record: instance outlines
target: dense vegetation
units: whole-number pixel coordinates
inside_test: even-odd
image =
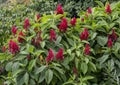
[[[101,2],[96,0],[98,3],[91,2],[92,5],[84,9],[77,7],[82,9],[78,10],[74,4],[69,5],[69,3],[78,3],[83,0],[78,1],[62,0],[58,3],[58,2],[54,0],[49,3],[50,1],[39,0],[39,3],[33,1],[31,5],[21,5],[9,6],[12,8],[5,8],[0,10],[0,42],[1,51],[0,54],[0,84],[15,85],[119,85],[120,83],[120,29],[119,31],[120,25],[120,2],[113,2],[110,4],[104,0]],[[68,9],[73,6],[76,12],[71,13],[72,11]],[[40,2],[44,2],[44,4],[40,6]],[[88,3],[86,1],[82,3]],[[47,7],[43,6],[47,4]]]

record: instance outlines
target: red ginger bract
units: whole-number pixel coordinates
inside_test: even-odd
[[[11,31],[13,34],[14,36],[17,32],[17,29],[14,25],[11,30]]]
[[[48,55],[46,58],[46,63],[47,63],[51,62],[54,58],[54,54],[52,49],[50,48]]]
[[[2,52],[6,52],[6,47],[4,46],[2,46]]]
[[[62,20],[60,24],[59,23],[58,27],[61,32],[66,32],[68,26],[67,19],[66,18],[62,18]]]
[[[73,26],[77,25],[76,24],[76,18],[75,17],[71,19],[70,24]]]
[[[27,17],[24,21],[24,29],[27,30],[28,30],[29,26],[30,28],[30,23],[28,18]]]
[[[18,42],[20,43],[24,42],[24,39],[22,37],[26,36],[25,35],[22,31],[20,31],[18,37]]]
[[[109,3],[106,7],[105,12],[109,14],[113,13],[112,12],[112,11]]]
[[[107,44],[109,48],[111,48],[113,43],[111,39],[112,38],[108,39],[108,43]]]
[[[57,14],[63,14],[64,12],[62,8],[61,4],[58,4],[56,11]]]
[[[17,43],[12,40],[10,40],[9,45],[9,49],[8,47],[10,53],[11,52],[13,54],[14,54],[18,52],[19,52],[20,49]]]
[[[112,34],[108,35],[108,38],[112,40],[112,41],[116,41],[118,37],[117,36],[114,29],[112,29]]]
[[[85,45],[84,54],[89,55],[90,53],[90,48],[89,44],[87,44]]]
[[[50,41],[56,40],[56,34],[54,30],[52,28],[50,31]]]
[[[63,50],[64,49],[60,48],[56,55],[56,60],[61,60],[61,62],[64,58],[63,54]]]
[[[87,11],[90,15],[92,12],[92,8],[90,6],[87,10]]]
[[[83,40],[87,40],[89,36],[89,33],[87,29],[85,27],[84,30],[80,35],[80,39]]]

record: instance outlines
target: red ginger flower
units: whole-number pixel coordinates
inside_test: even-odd
[[[85,27],[84,30],[80,35],[80,39],[83,40],[87,40],[89,36],[89,33],[87,29]]]
[[[6,47],[4,46],[2,46],[2,52],[5,52],[6,51]]]
[[[84,22],[84,18],[81,18],[81,21]]]
[[[36,16],[38,21],[40,18],[40,14],[37,14]]]
[[[108,39],[112,39],[110,40],[115,41],[117,40],[117,36],[114,29],[112,29],[112,34],[108,35]]]
[[[87,10],[87,11],[90,15],[92,12],[92,8],[90,6]]]
[[[61,60],[61,62],[64,58],[63,54],[63,50],[64,49],[60,48],[56,55],[56,60]]]
[[[17,32],[17,29],[14,25],[11,30],[11,31],[13,34],[14,36]]]
[[[84,54],[89,55],[90,53],[90,48],[89,44],[87,44],[85,45]]]
[[[113,44],[111,39],[112,38],[108,39],[108,43],[107,44],[109,48],[112,47],[112,43]]]
[[[56,40],[56,34],[54,30],[52,28],[50,31],[50,41]]]
[[[70,24],[73,26],[75,26],[76,22],[76,18],[74,17],[75,18],[71,19]]]
[[[109,14],[113,13],[112,12],[112,11],[109,3],[106,7],[105,12]]]
[[[18,37],[18,42],[22,43],[24,41],[23,37],[26,35],[21,31],[20,30]]]
[[[24,21],[24,29],[27,30],[28,30],[28,28],[30,25],[29,19],[27,17]]]
[[[10,40],[9,45],[9,49],[8,47],[10,53],[11,52],[13,54],[14,54],[18,52],[19,52],[20,49],[17,43],[12,40]]]
[[[78,73],[77,68],[75,67],[73,67],[73,72],[76,76]]]
[[[31,59],[31,55],[29,55],[31,54],[27,55],[27,60],[29,61]]]
[[[67,19],[66,18],[62,18],[62,20],[60,24],[59,23],[58,27],[61,32],[66,32],[68,26]]]
[[[48,55],[46,58],[46,63],[47,63],[51,62],[54,58],[54,54],[52,49],[50,48]]]
[[[57,14],[63,14],[64,12],[62,8],[61,4],[58,4],[56,11]]]

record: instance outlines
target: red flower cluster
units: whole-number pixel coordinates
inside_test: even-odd
[[[50,41],[56,40],[56,34],[54,30],[52,28],[50,31]]]
[[[5,52],[6,51],[6,47],[4,46],[2,46],[2,52]]]
[[[81,18],[81,21],[84,22],[84,18]]]
[[[84,30],[80,35],[80,39],[83,40],[87,40],[89,36],[89,33],[87,29],[85,27]]]
[[[27,57],[28,62],[31,58],[31,55],[29,53],[27,56]]]
[[[75,17],[71,19],[70,24],[73,26],[77,25],[76,24],[76,18]]]
[[[42,40],[41,35],[42,31],[41,30],[37,33],[37,37],[36,38],[32,38],[32,43],[35,47],[39,47],[39,45]]]
[[[18,37],[18,41],[19,43],[23,43],[24,41],[23,37],[26,35],[21,31],[20,30]]]
[[[60,48],[56,55],[56,60],[61,60],[61,62],[64,58],[63,54],[63,50],[64,49]]]
[[[85,45],[84,54],[89,55],[90,53],[90,48],[89,44],[87,44]]]
[[[17,51],[18,53],[20,49],[16,42],[15,42],[12,40],[10,40],[9,45],[9,49],[8,47],[10,53],[11,52],[13,54],[17,53]]]
[[[11,31],[13,34],[14,36],[17,32],[17,29],[14,25],[11,30]]]
[[[55,12],[58,14],[63,14],[64,12],[61,5],[62,4],[58,4],[57,8]]]
[[[92,8],[90,6],[87,10],[87,11],[90,15],[92,12]]]
[[[28,28],[30,25],[29,19],[27,17],[24,21],[24,29],[27,30],[28,30]]]
[[[112,11],[109,3],[106,7],[105,12],[109,14],[113,13],[112,12]]]
[[[51,62],[54,58],[54,54],[52,49],[50,48],[48,55],[46,58],[46,63],[47,63]]]
[[[48,55],[46,58],[46,63],[47,63],[51,62],[54,58],[54,53],[52,49],[50,48]],[[61,47],[58,52],[56,54],[56,60],[58,60],[62,61],[64,58],[63,53],[63,49]]]
[[[113,41],[112,43],[111,37],[109,40],[108,38],[108,43],[107,44],[109,48],[112,47]]]
[[[116,41],[117,40],[117,36],[114,29],[112,29],[112,34],[108,35],[108,38],[112,40],[112,41]]]
[[[114,29],[112,29],[112,34],[108,35],[108,43],[107,44],[109,48],[112,47],[113,41],[116,41],[118,37],[117,36]]]
[[[62,20],[60,24],[59,23],[58,27],[61,32],[66,32],[68,26],[67,19],[66,18],[62,18]]]
[[[40,14],[37,14],[36,16],[37,20],[40,20]]]
[[[76,76],[78,73],[78,71],[76,67],[73,67],[73,72]]]

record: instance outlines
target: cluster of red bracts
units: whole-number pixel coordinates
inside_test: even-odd
[[[52,49],[50,47],[49,53],[48,51],[48,56],[46,58],[46,62],[47,64],[51,62],[53,59],[54,61],[54,53]],[[62,61],[64,58],[63,53],[63,49],[61,47],[58,52],[56,54],[56,60],[58,60]]]
[[[57,14],[64,14],[64,12],[61,5],[62,4],[58,4],[57,8],[55,12]]]
[[[117,40],[118,37],[117,36],[114,29],[112,29],[112,34],[108,35],[108,43],[107,44],[109,48],[111,48],[113,44],[113,42]]]
[[[22,38],[26,35],[21,31],[20,30],[18,37],[18,41],[19,43],[23,43],[24,42],[24,38]]]
[[[84,28],[84,30],[80,35],[81,42],[83,40],[88,40],[89,34],[89,33],[87,29],[88,28]],[[88,44],[85,45],[84,53],[85,55],[89,55],[90,53],[90,45]]]
[[[12,34],[15,35],[16,35],[17,31],[17,27],[15,26],[13,26],[11,30]]]
[[[11,54],[17,54],[15,53],[19,52],[20,49],[17,43],[12,40],[10,40],[9,45],[9,49],[8,47],[9,52],[13,53]]]
[[[31,42],[35,47],[39,47],[39,45],[42,40],[41,33],[43,32],[40,30],[37,34],[37,35],[34,39],[33,37]]]
[[[53,42],[51,41],[56,40],[56,34],[54,30],[52,28],[50,31],[50,41]]]
[[[66,32],[68,26],[67,19],[66,18],[62,18],[62,20],[60,24],[58,25],[58,29],[62,32]]]
[[[111,14],[112,12],[110,5],[111,4],[107,4],[105,11],[106,13]]]
[[[24,21],[24,29],[27,31],[30,26],[30,23],[28,18],[27,17]]]
[[[76,18],[75,17],[71,19],[70,24],[73,26],[77,25],[76,24]]]

